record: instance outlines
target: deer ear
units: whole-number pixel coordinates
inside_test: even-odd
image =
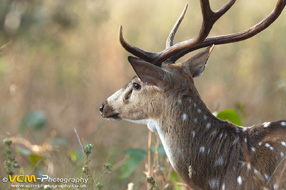
[[[145,84],[149,85],[153,85],[163,88],[161,87],[165,87],[167,83],[164,79],[167,74],[166,72],[159,67],[152,64],[141,59],[129,56],[128,59],[128,60],[132,66],[137,75]]]
[[[197,77],[201,75],[205,68],[205,66],[210,55],[214,47],[214,45],[207,48],[203,51],[195,55],[184,62],[182,64],[184,69],[187,69],[190,73],[191,71],[192,78]]]

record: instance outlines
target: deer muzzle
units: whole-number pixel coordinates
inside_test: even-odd
[[[119,115],[116,111],[115,113],[114,109],[110,106],[108,104],[106,100],[100,107],[99,110],[100,113],[103,118],[112,119],[120,119]]]

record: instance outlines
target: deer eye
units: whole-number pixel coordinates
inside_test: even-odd
[[[139,90],[141,89],[141,85],[137,83],[134,82],[132,85],[133,85],[133,89],[138,90]]]

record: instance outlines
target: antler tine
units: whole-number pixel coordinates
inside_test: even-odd
[[[123,31],[122,26],[120,26],[119,33],[119,37],[121,45],[123,46],[125,50],[126,50],[132,54],[144,60],[149,62],[153,62],[153,61],[155,58],[157,54],[158,53],[155,53],[147,52],[141,49],[131,45],[125,41],[124,37],[123,36]]]
[[[203,22],[199,33],[195,38],[179,43],[176,44],[167,49],[166,49],[160,53],[158,57],[153,63],[156,65],[177,54],[185,49],[187,49],[195,47],[201,43],[206,39],[214,24],[218,19],[228,11],[235,2],[237,0],[230,0],[224,7],[219,10],[215,12],[212,11],[210,5],[209,0],[202,0],[200,1],[203,20]],[[173,59],[169,59],[173,62],[174,62]]]
[[[168,48],[172,46],[173,46],[173,40],[176,33],[184,17],[188,7],[188,4],[186,4],[183,11],[173,27],[167,39],[166,44],[166,48]]]
[[[211,37],[205,39],[202,43],[195,47],[186,48],[186,49],[173,56],[171,59],[172,62],[174,62],[186,54],[192,51],[202,48],[207,47],[214,44],[217,45],[231,43],[245,40],[252,37],[265,29],[273,23],[279,16],[282,12],[286,4],[286,0],[278,0],[274,9],[270,14],[261,21],[255,25],[241,32],[237,33],[230,34]],[[177,44],[174,44],[180,46],[181,43],[186,43],[186,41],[192,41],[192,39],[181,42]]]

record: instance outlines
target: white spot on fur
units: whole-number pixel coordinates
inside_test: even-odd
[[[259,142],[258,145],[260,146],[264,143],[261,142]]]
[[[225,190],[225,184],[223,184],[221,190]]]
[[[270,145],[271,144],[267,143],[266,142],[265,147],[270,147]]]
[[[236,144],[239,140],[239,137],[238,137],[233,141],[232,145]]]
[[[223,133],[221,133],[219,137],[219,139],[221,139],[223,135]]]
[[[227,133],[225,133],[224,139],[226,139],[227,135]]]
[[[181,98],[179,101],[178,99],[178,103],[181,104],[182,102]]]
[[[195,137],[195,131],[192,131],[192,136]]]
[[[251,168],[251,164],[249,162],[247,165],[247,169],[250,170]]]
[[[272,122],[264,122],[263,125],[264,127],[268,127],[271,123]]]
[[[242,185],[242,179],[240,175],[237,179],[237,183],[240,185]]]
[[[203,116],[204,120],[207,120],[208,116],[207,118],[207,115],[205,115]]]
[[[272,152],[274,150],[274,148],[270,146],[271,147],[269,147]]]
[[[258,174],[259,173],[258,170],[254,169],[254,174]]]
[[[209,129],[211,127],[211,123],[207,123],[206,128],[207,129]]]
[[[285,146],[286,148],[286,143],[283,141],[281,142],[282,146]]]
[[[234,165],[233,167],[233,171],[235,172],[236,171],[236,167]]]
[[[245,162],[242,162],[241,168],[242,167],[246,166],[245,165]]]
[[[200,148],[200,153],[204,153],[205,149],[205,147],[203,146],[201,147]]]
[[[195,107],[197,107],[197,104],[195,103],[192,105]]]
[[[212,136],[216,135],[217,131],[215,130],[211,133],[211,137]]]
[[[245,143],[247,143],[247,138],[244,138]]]
[[[278,186],[277,184],[274,184],[273,187],[274,190],[277,190]]]
[[[198,109],[197,112],[200,113],[202,112],[201,109]]]
[[[188,117],[189,116],[185,113],[184,112],[182,116],[183,120],[183,121],[187,121]]]
[[[198,123],[198,119],[196,118],[194,118],[194,123]]]
[[[270,179],[269,178],[269,175],[267,174],[264,175],[266,180]]]
[[[221,155],[216,161],[215,164],[215,166],[222,166],[224,161]]]
[[[255,152],[256,150],[255,146],[254,148],[253,146],[251,149],[252,152]]]
[[[284,153],[282,152],[280,152],[280,156],[283,157],[284,157]]]
[[[285,127],[286,126],[286,122],[281,122],[281,126]]]
[[[219,185],[219,181],[215,178],[209,180],[209,185],[211,189],[217,189]]]

